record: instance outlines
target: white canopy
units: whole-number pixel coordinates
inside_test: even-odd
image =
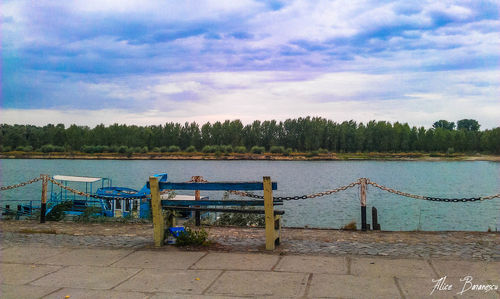
[[[65,181],[80,182],[91,183],[96,182],[101,180],[101,178],[86,177],[70,176],[58,175],[54,175],[53,178],[57,180]]]

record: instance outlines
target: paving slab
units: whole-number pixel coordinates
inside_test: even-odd
[[[309,297],[338,298],[402,298],[393,278],[389,277],[364,277],[348,275],[320,274],[312,274],[312,279],[308,294]]]
[[[215,296],[209,295],[184,295],[180,294],[160,293],[156,293],[156,294],[149,298],[150,299],[222,299],[243,298],[249,298],[247,297],[231,296],[227,296],[213,295]]]
[[[55,248],[27,246],[16,246],[8,248],[2,250],[0,257],[1,262],[24,263],[37,263],[42,261],[48,258],[68,251],[68,249],[60,248]]]
[[[136,292],[126,292],[110,290],[98,290],[80,289],[68,288],[64,288],[60,290],[42,298],[47,299],[59,299],[63,298],[78,299],[143,299],[150,298],[151,294]]]
[[[74,288],[106,289],[109,289],[117,285],[140,271],[140,269],[128,268],[92,267],[94,266],[69,266],[57,271],[32,282],[31,283],[32,285],[43,286],[54,286]]]
[[[137,251],[112,265],[114,267],[124,267],[147,268],[179,269],[186,269],[190,267],[204,255],[207,253],[203,252],[195,252],[169,251],[165,252],[157,251]]]
[[[347,261],[345,257],[336,257],[314,256],[284,256],[280,261],[274,270],[276,271],[293,272],[320,273],[343,274],[347,274]]]
[[[460,278],[446,277],[442,282],[438,279],[416,278],[410,278],[398,278],[399,284],[406,298],[434,298],[438,299],[443,298],[499,298],[498,293],[491,291],[487,292],[474,290],[468,290],[463,281],[461,283]],[[483,284],[488,282],[485,281],[481,282],[475,282]],[[463,290],[465,291],[461,294],[457,294]]]
[[[0,294],[2,299],[27,299],[40,298],[57,290],[58,287],[49,286],[39,287],[41,286],[21,285],[0,285]]]
[[[25,284],[41,277],[48,274],[56,271],[60,269],[60,266],[37,265],[21,264],[6,264],[2,263],[0,266],[0,283],[5,284],[16,285],[20,285]]]
[[[108,249],[87,249],[72,249],[68,251],[46,259],[40,262],[44,264],[61,265],[78,265],[82,266],[86,265],[91,266],[107,266],[121,259],[126,256],[132,252],[132,250]]]
[[[192,268],[195,269],[215,269],[238,270],[271,270],[274,265],[279,261],[279,257],[275,255],[265,254],[251,254],[229,253],[209,253],[209,254],[196,263]]]
[[[303,273],[271,272],[249,271],[228,271],[223,273],[221,277],[207,290],[206,294],[232,296],[246,296],[261,297],[266,296],[289,297],[300,297],[304,295],[309,274]]]
[[[154,292],[159,292],[183,294],[200,294],[220,275],[221,271],[215,270],[179,270],[157,269],[145,269],[140,273],[117,287],[116,290],[125,291]]]
[[[477,278],[496,280],[500,280],[500,262],[487,262],[477,261],[473,262],[469,261],[460,261],[438,260],[431,260],[431,263],[434,267],[440,276],[457,277],[464,277],[468,275]]]
[[[401,277],[421,277],[436,278],[436,276],[432,269],[426,260],[408,259],[393,259],[371,258],[353,258],[351,265],[351,274],[361,276],[375,276],[379,277],[383,276],[392,277],[396,276]]]

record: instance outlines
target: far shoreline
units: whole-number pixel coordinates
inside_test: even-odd
[[[57,159],[80,160],[223,160],[278,161],[351,161],[362,160],[397,161],[485,161],[500,162],[500,155],[486,155],[478,154],[474,155],[458,154],[428,153],[332,153],[312,155],[308,153],[293,153],[289,155],[277,154],[270,153],[256,154],[247,153],[243,154],[234,153],[228,154],[217,154],[176,152],[177,153],[143,153],[129,154],[107,153],[89,154],[77,152],[69,153],[50,153],[30,152],[30,153],[14,151],[0,154],[0,159]]]

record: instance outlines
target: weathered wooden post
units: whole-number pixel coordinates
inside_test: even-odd
[[[273,202],[272,187],[271,178],[267,176],[263,178],[264,199],[265,219],[265,224],[266,246],[266,250],[274,250],[275,248],[276,235],[275,224],[274,209]]]
[[[361,178],[360,181],[360,197],[361,213],[362,231],[366,231],[367,230],[366,211],[366,185],[367,183],[366,178]]]
[[[41,202],[40,219],[40,223],[45,223],[46,219],[46,203],[47,197],[46,199],[47,187],[48,180],[47,179],[47,175],[43,174],[41,174],[42,180],[42,187]]]
[[[151,195],[151,205],[153,221],[154,237],[154,243],[156,247],[162,247],[164,240],[165,226],[165,222],[163,216],[159,187],[159,182],[157,177],[151,176],[149,179]]]
[[[201,224],[201,216],[200,211],[195,211],[195,226],[200,226]],[[202,182],[202,177],[200,176],[193,176],[192,179],[192,181],[197,182]],[[195,200],[200,200],[200,190],[195,190]]]

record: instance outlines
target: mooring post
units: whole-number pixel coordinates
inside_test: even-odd
[[[263,179],[264,198],[265,220],[266,249],[267,250],[274,250],[275,248],[276,235],[275,222],[273,200],[272,189],[271,178],[266,175]]]
[[[380,224],[378,222],[378,216],[376,207],[372,207],[372,229],[375,230],[380,230]]]
[[[201,216],[200,211],[195,211],[195,226],[200,226],[201,224]],[[200,176],[193,176],[192,179],[192,181],[197,182],[202,182],[202,177]],[[200,200],[200,190],[195,190],[195,200]]]
[[[361,178],[360,181],[360,197],[361,213],[362,231],[366,231],[367,230],[366,211],[366,185],[367,183],[366,178]]]
[[[40,219],[40,223],[45,223],[46,219],[46,201],[47,185],[48,181],[47,179],[47,175],[43,174],[41,174],[42,180],[42,187],[41,202]]]
[[[153,221],[154,237],[154,243],[156,247],[162,247],[164,240],[165,226],[164,228],[165,222],[163,216],[161,202],[159,187],[159,182],[157,177],[151,176],[149,179],[150,184],[151,198],[151,205]]]

